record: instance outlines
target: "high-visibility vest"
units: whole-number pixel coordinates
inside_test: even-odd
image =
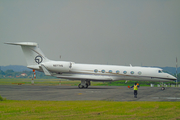
[[[136,85],[134,85],[134,90],[138,90],[138,86]]]

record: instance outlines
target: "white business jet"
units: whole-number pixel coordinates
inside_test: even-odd
[[[27,67],[31,69],[40,71],[45,73],[45,75],[49,76],[53,76],[59,78],[73,80],[81,80],[81,83],[77,86],[80,88],[87,88],[91,85],[90,81],[103,81],[101,82],[110,81],[125,80],[146,81],[156,81],[158,82],[173,81],[177,78],[167,73],[164,73],[162,69],[158,68],[146,67],[136,67],[131,65],[129,66],[124,66],[108,65],[88,64],[78,64],[74,62],[66,61],[56,61],[50,60],[47,58],[45,56],[38,46],[38,44],[37,43],[29,42],[17,42],[15,43],[4,43],[7,44],[16,45],[20,45],[24,53],[27,63]],[[162,89],[166,89],[163,86]]]

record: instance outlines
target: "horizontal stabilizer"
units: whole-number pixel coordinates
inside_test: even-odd
[[[45,74],[45,75],[50,76],[51,76],[51,73],[46,69],[44,65],[41,64],[41,66]]]
[[[8,42],[4,44],[16,45],[29,46],[38,46],[38,44],[33,42],[13,42],[15,43],[11,42]]]

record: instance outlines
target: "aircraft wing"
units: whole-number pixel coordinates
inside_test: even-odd
[[[46,74],[44,75],[51,76],[53,75],[47,70],[45,66],[41,64],[41,68],[42,68],[44,73]]]

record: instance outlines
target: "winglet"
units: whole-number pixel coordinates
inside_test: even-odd
[[[44,65],[41,64],[41,66],[45,74],[45,75],[50,76],[51,76],[51,73],[46,69]]]

